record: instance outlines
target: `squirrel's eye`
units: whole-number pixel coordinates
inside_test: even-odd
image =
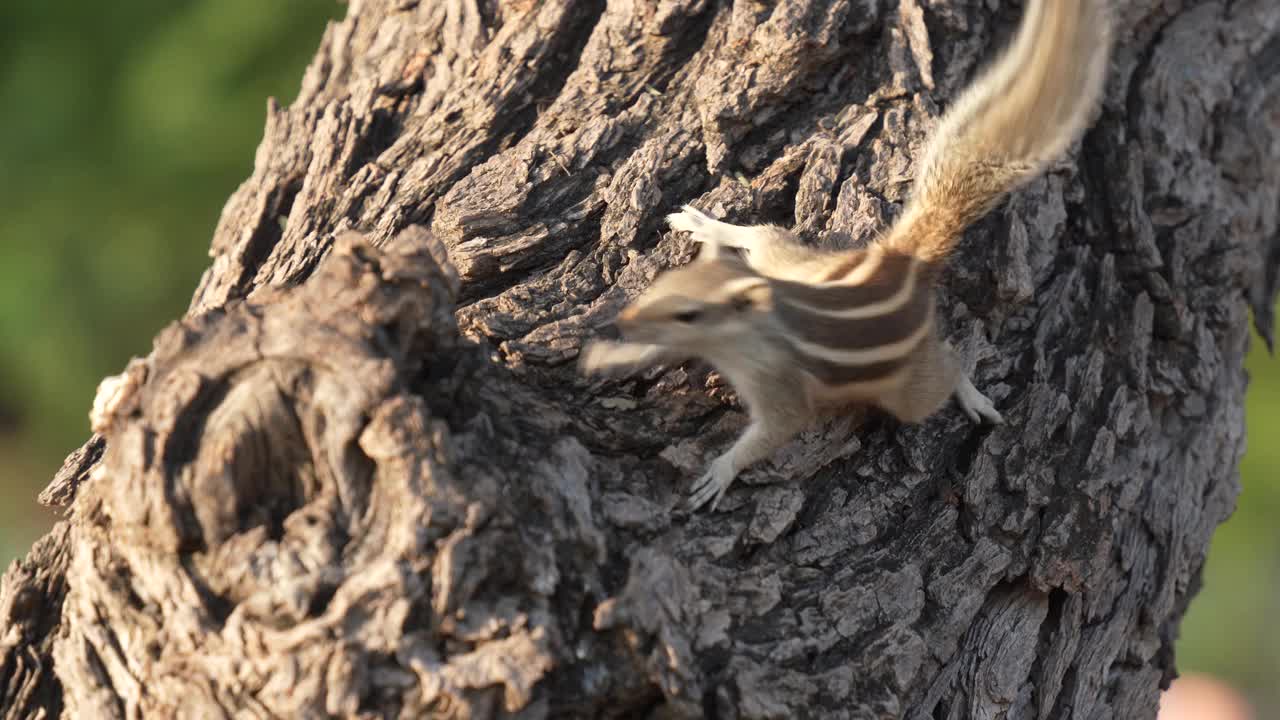
[[[700,312],[693,310],[678,313],[673,316],[675,320],[682,323],[694,323],[700,316]]]

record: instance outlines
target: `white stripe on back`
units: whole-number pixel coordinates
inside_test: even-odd
[[[805,354],[833,363],[850,366],[861,365],[868,365],[902,358],[909,354],[928,334],[932,330],[933,309],[931,306],[919,327],[912,334],[900,341],[861,350],[835,350],[825,346],[805,341],[793,336],[787,339]]]
[[[817,287],[843,286],[858,285],[864,283],[878,270],[885,255],[884,252],[873,246],[867,250],[863,260],[846,275],[837,279],[813,284]]]
[[[803,311],[832,318],[855,320],[890,314],[900,309],[909,302],[915,290],[918,274],[918,261],[914,260],[907,270],[907,277],[899,290],[892,296],[881,302],[840,309],[821,308],[795,299],[785,298],[786,304]],[[839,282],[843,285],[851,285],[856,283]],[[828,286],[832,283],[824,283],[819,286]]]

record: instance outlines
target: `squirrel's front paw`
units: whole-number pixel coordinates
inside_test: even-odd
[[[578,361],[579,371],[585,375],[594,375],[614,379],[628,376],[641,369],[643,365],[644,353],[637,351],[634,345],[624,343],[597,341],[591,341],[584,346],[580,353]]]
[[[598,375],[605,374],[610,370],[616,368],[617,343],[612,343],[592,341],[584,345],[580,352],[578,359],[578,367],[580,372],[585,375]]]
[[[714,512],[719,502],[733,482],[737,474],[728,455],[717,458],[703,476],[694,484],[687,502],[687,506],[690,511],[695,511],[710,502],[709,511]]]

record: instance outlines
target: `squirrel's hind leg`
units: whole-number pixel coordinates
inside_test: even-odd
[[[1003,424],[1003,418],[990,399],[976,388],[966,373],[962,371],[957,376],[954,396],[962,411],[975,423]]]
[[[714,260],[720,256],[722,247],[730,247],[744,250],[749,257],[756,245],[753,228],[737,226],[719,221],[689,205],[685,205],[680,212],[669,214],[666,219],[672,230],[688,232],[693,240],[704,246],[699,255],[699,260]]]
[[[722,246],[744,250],[748,265],[757,272],[768,277],[791,280],[806,280],[817,270],[824,268],[830,261],[831,252],[814,249],[804,244],[791,232],[779,227],[768,225],[741,226],[720,221],[689,205],[685,205],[680,212],[667,215],[667,222],[673,230],[689,232],[692,239],[707,246],[703,251],[703,259],[712,259],[718,256]]]

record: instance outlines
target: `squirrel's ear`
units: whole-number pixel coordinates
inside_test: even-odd
[[[739,312],[756,311],[768,311],[772,306],[772,291],[767,281],[761,278],[753,278],[746,281],[742,281],[738,287],[734,287],[730,295],[730,303],[734,310]]]

